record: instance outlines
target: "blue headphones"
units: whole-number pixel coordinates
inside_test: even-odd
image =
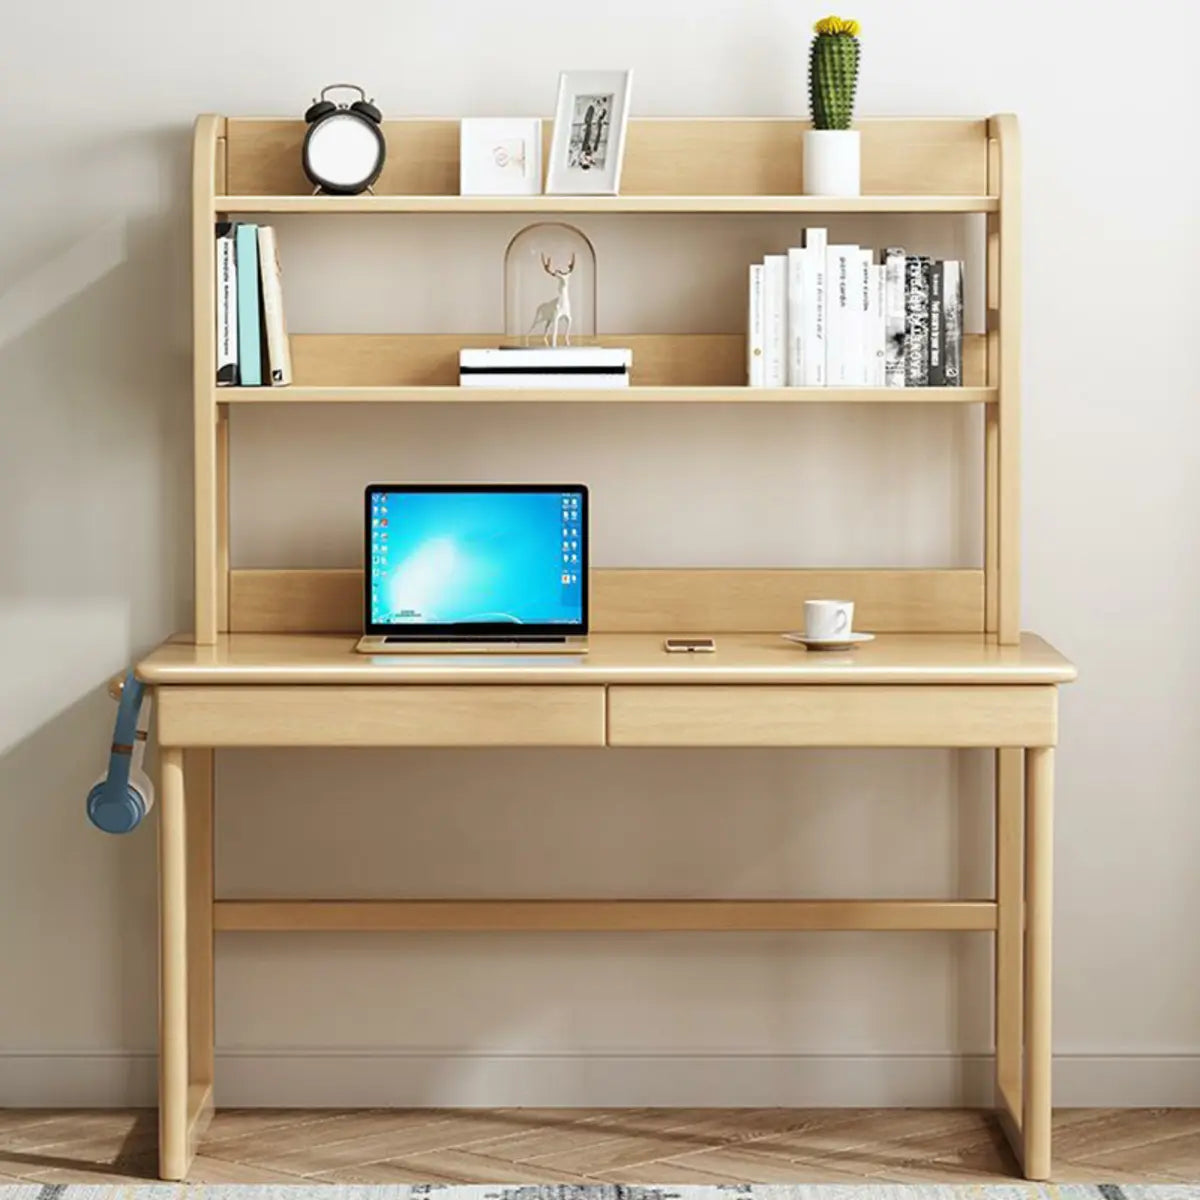
[[[144,703],[145,687],[130,670],[126,675],[121,694],[107,773],[88,792],[86,803],[87,814],[92,823],[104,832],[122,835],[135,829],[153,805],[154,788],[143,767],[150,704]]]

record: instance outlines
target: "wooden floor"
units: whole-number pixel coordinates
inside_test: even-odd
[[[913,1181],[976,1182],[1011,1179],[1018,1169],[991,1114],[976,1111],[896,1109],[884,1110],[715,1109],[253,1110],[219,1111],[202,1144],[191,1179],[200,1182],[313,1182],[364,1183],[425,1182],[564,1182],[665,1183]],[[18,1181],[115,1183],[154,1178],[156,1127],[154,1110],[8,1110],[0,1110],[0,1184]],[[1064,1182],[1200,1181],[1200,1109],[1062,1110],[1055,1117],[1055,1179]]]

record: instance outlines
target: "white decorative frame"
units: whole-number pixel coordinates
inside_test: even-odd
[[[550,151],[546,190],[548,194],[573,195],[604,194],[615,195],[619,193],[631,92],[632,70],[614,71],[573,71],[560,73],[554,128]],[[600,116],[601,125],[606,125],[604,162],[602,167],[589,169],[572,162],[573,121],[577,98],[611,96],[611,107]]]
[[[542,120],[535,118],[463,118],[460,123],[460,195],[536,195],[542,192]]]

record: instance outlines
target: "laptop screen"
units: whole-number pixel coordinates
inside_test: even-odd
[[[519,625],[525,633],[579,634],[587,629],[587,489],[581,485],[371,485],[366,491],[366,624],[368,633],[489,633],[512,636]]]

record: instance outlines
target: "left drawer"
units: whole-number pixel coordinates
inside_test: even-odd
[[[158,736],[164,746],[600,746],[606,744],[604,687],[542,686],[213,686],[161,686],[156,689]]]

